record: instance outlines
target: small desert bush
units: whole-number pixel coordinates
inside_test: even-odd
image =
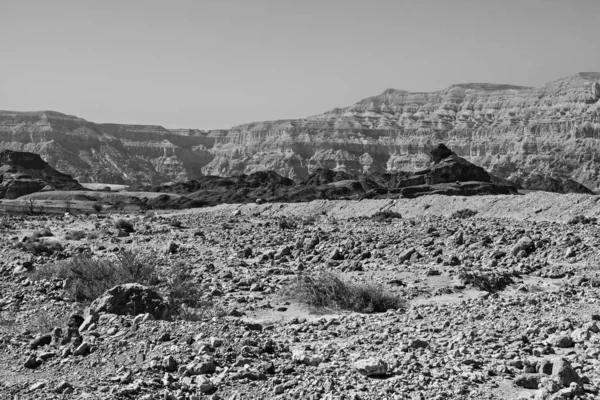
[[[283,230],[286,229],[296,229],[297,225],[295,221],[290,218],[283,217],[278,220],[278,227]]]
[[[18,318],[17,313],[13,310],[0,312],[0,333],[12,333],[25,332],[36,334],[48,334],[56,327],[60,327],[65,326],[67,320],[65,315],[59,315],[40,308],[38,308],[33,310],[33,312],[24,318],[22,317]]]
[[[184,225],[183,224],[180,220],[172,219],[168,221],[168,223],[169,225],[175,228],[180,228]]]
[[[55,327],[62,327],[66,325],[67,319],[65,315],[56,315],[42,309],[36,309],[32,314],[28,316],[24,324],[23,323],[25,329],[32,333],[39,334],[47,334],[51,332]]]
[[[103,210],[103,205],[99,202],[95,202],[92,206],[95,212],[99,213],[100,212]]]
[[[597,218],[595,217],[586,217],[582,215],[575,215],[567,221],[567,224],[573,225],[578,224],[592,224],[597,222]]]
[[[506,287],[514,282],[512,273],[499,271],[489,271],[471,270],[461,269],[458,274],[459,279],[463,281],[465,284],[470,285],[481,290],[493,293],[505,289]]]
[[[133,223],[129,220],[123,219],[119,219],[115,221],[115,227],[120,230],[122,230],[129,233],[134,232],[134,227]]]
[[[61,261],[52,265],[48,264],[40,266],[32,275],[32,280],[49,279],[57,279],[66,280],[66,288],[75,300],[85,302],[92,301],[101,295],[107,290],[119,284],[131,283],[152,284],[156,279],[156,264],[151,258],[134,251],[123,250],[115,254],[115,259],[106,259],[96,258],[89,255],[79,255],[67,260]]]
[[[474,210],[468,209],[464,209],[456,211],[455,212],[451,214],[450,218],[454,218],[463,219],[469,218],[475,216],[478,212]]]
[[[389,221],[395,219],[400,219],[402,218],[401,214],[390,210],[386,210],[382,211],[379,211],[375,213],[372,217],[373,220],[380,222]]]
[[[40,255],[44,255],[49,256],[55,253],[63,251],[64,247],[60,243],[56,242],[49,242],[36,239],[34,240],[28,240],[24,242],[20,242],[15,245],[15,248],[19,249],[37,256]]]
[[[70,231],[66,232],[65,237],[66,240],[80,240],[87,237],[87,233],[83,231],[72,230],[74,231]]]
[[[177,263],[171,267],[167,277],[167,283],[166,287],[168,300],[172,315],[179,319],[191,321],[199,321],[214,316],[219,316],[223,314],[215,305],[211,299],[203,295],[202,291],[199,284],[195,282],[190,267],[181,263]]]
[[[391,293],[375,283],[359,283],[349,282],[330,272],[323,272],[313,277],[304,275],[299,276],[290,284],[282,289],[281,295],[285,298],[303,303],[317,309],[339,309],[365,313],[384,312],[390,309],[406,309],[407,305],[406,300]]]
[[[50,229],[49,228],[45,228],[45,229],[39,231],[35,231],[32,235],[32,239],[37,239],[41,237],[50,237],[54,236]]]
[[[309,216],[302,219],[302,225],[305,226],[313,226],[316,224],[317,220],[318,219],[314,216]]]
[[[13,309],[9,311],[0,311],[0,333],[6,334],[7,333],[12,333],[12,334],[16,333],[18,326],[16,319],[16,313]]]

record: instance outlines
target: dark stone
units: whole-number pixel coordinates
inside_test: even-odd
[[[39,336],[31,341],[30,344],[30,349],[35,350],[39,347],[45,346],[46,345],[50,345],[52,342],[52,336],[51,334],[47,334],[45,335]]]
[[[261,369],[267,374],[274,375],[275,373],[275,367],[273,363],[271,362],[263,362],[261,365]]]
[[[541,380],[544,376],[543,374],[533,373],[529,373],[525,374],[522,374],[516,377],[514,382],[516,386],[522,387],[528,389],[538,389]]]
[[[110,289],[92,303],[90,307],[97,313],[112,313],[120,315],[135,315],[149,313],[156,319],[168,319],[169,315],[169,308],[167,304],[157,292],[150,288],[136,283],[130,283],[116,286]]]
[[[253,331],[261,331],[263,330],[263,326],[261,324],[257,323],[246,323],[245,326],[246,330]]]

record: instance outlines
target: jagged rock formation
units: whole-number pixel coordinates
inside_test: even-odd
[[[13,199],[42,190],[83,190],[84,188],[75,180],[70,176],[57,171],[51,167],[37,154],[5,150],[0,152],[0,198]]]
[[[426,151],[444,141],[461,157],[482,167],[497,177],[525,180],[531,175],[578,182],[594,190],[600,189],[600,165],[596,154],[600,154],[600,73],[588,72],[553,81],[539,88],[477,83],[454,85],[438,92],[416,93],[390,89],[350,106],[303,119],[248,123],[225,130],[204,131],[189,129],[168,130],[162,127],[109,124],[94,124],[78,118],[52,112],[30,113],[0,112],[0,147],[39,153],[53,166],[86,182],[152,184],[193,179],[203,175],[233,176],[268,170],[293,179],[301,179],[322,168],[354,174],[394,173],[400,171],[416,172],[432,165]],[[549,182],[544,185],[551,188],[555,185]]]
[[[414,173],[354,175],[345,172],[319,168],[297,183],[272,171],[260,171],[247,175],[239,175],[231,177],[206,176],[190,181],[153,187],[146,190],[186,195],[206,205],[215,205],[223,203],[244,203],[257,201],[288,202],[300,202],[321,199],[349,199],[415,197],[433,194],[460,195],[465,196],[487,194],[516,194],[516,186],[491,181],[492,177],[483,169],[459,157],[444,145],[440,144],[429,153],[434,163],[432,168]]]

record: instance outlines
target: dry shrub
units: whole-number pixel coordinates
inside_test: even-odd
[[[183,224],[180,220],[172,219],[168,221],[168,223],[169,225],[175,228],[180,228],[184,225]]]
[[[149,257],[130,250],[122,250],[115,254],[116,260],[94,258],[89,255],[80,255],[51,265],[47,264],[39,267],[32,275],[33,280],[58,278],[67,282],[66,289],[76,301],[92,301],[114,286],[127,283],[153,284],[157,278],[155,262]]]
[[[463,219],[469,218],[475,216],[478,212],[474,210],[468,209],[464,209],[456,211],[455,212],[451,214],[450,218],[454,218]]]
[[[302,219],[302,225],[305,226],[313,226],[316,224],[317,220],[318,219],[314,216],[307,216]]]
[[[183,320],[194,321],[198,321],[215,316],[219,316],[223,314],[222,310],[218,309],[209,297],[203,296],[202,291],[198,283],[195,282],[190,268],[181,263],[177,263],[171,267],[170,271],[167,277],[167,292],[170,307],[175,317]]]
[[[20,242],[14,245],[14,247],[21,250],[32,254],[37,256],[42,255],[49,256],[64,250],[64,248],[61,244],[57,242],[52,242],[44,241],[37,239],[32,240],[28,240],[24,242]]]
[[[39,334],[48,334],[56,327],[62,327],[66,325],[68,318],[64,315],[58,315],[42,309],[39,309],[34,311],[32,315],[28,316],[24,324],[23,324],[25,329],[32,333]]]
[[[50,229],[48,228],[44,228],[43,230],[39,231],[35,231],[32,235],[32,239],[38,239],[42,237],[50,237],[54,236]]]
[[[317,309],[338,309],[354,311],[364,313],[384,312],[390,309],[406,309],[407,301],[387,291],[381,285],[374,283],[357,283],[345,281],[336,274],[328,272],[323,272],[313,277],[304,275],[297,277],[291,284],[284,288],[281,293],[284,298],[297,301]]]
[[[129,220],[123,219],[119,219],[115,221],[115,227],[120,230],[122,230],[129,233],[134,232],[134,224]]]
[[[513,283],[513,274],[508,272],[498,271],[489,271],[471,270],[461,269],[458,274],[458,276],[464,283],[472,286],[484,291],[487,291],[493,293],[504,289],[509,285]]]
[[[573,225],[578,224],[593,224],[597,223],[597,218],[595,217],[588,217],[581,215],[575,215],[567,221],[567,224]]]
[[[372,219],[378,222],[382,222],[389,221],[395,219],[401,219],[402,217],[403,216],[399,213],[389,210],[385,210],[383,211],[379,211],[375,213],[372,217]]]
[[[24,318],[17,318],[18,313],[13,310],[0,312],[0,333],[7,333],[16,334],[24,331],[35,334],[48,334],[56,327],[61,327],[65,325],[67,321],[66,315],[61,315],[42,309],[38,308]]]
[[[87,233],[83,231],[80,231],[75,230],[71,231],[68,231],[65,235],[65,239],[68,240],[80,240],[87,237]]]
[[[297,227],[297,223],[293,220],[290,218],[283,217],[278,220],[278,227],[283,230],[286,229],[296,229]]]

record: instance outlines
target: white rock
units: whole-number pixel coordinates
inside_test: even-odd
[[[385,375],[388,371],[388,364],[381,359],[375,358],[369,358],[367,359],[358,360],[354,365],[354,366],[357,371],[363,375],[368,376],[372,376]]]

